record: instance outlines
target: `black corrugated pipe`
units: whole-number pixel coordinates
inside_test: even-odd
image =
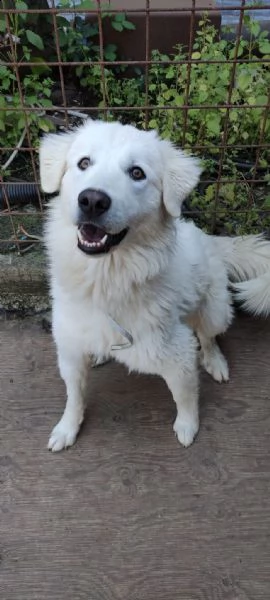
[[[25,205],[29,203],[33,203],[38,204],[39,202],[38,186],[25,182],[20,183],[12,184],[9,183],[8,185],[4,183],[0,186],[0,209],[6,208],[6,195],[11,205],[18,204],[21,206]]]

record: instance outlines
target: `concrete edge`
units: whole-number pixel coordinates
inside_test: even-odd
[[[33,314],[41,312],[50,308],[50,301],[47,274],[46,258],[44,252],[38,250],[23,256],[12,254],[0,254],[0,310],[3,311],[13,312],[17,311],[21,314]]]

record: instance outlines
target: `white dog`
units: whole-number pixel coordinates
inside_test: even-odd
[[[228,289],[229,277],[238,282],[258,277],[270,270],[270,243],[258,236],[242,238],[218,238],[204,234],[191,223],[179,220],[183,200],[197,184],[200,174],[199,162],[176,148],[169,142],[161,140],[155,132],[140,131],[131,126],[90,120],[77,130],[63,134],[50,134],[42,140],[40,152],[41,181],[44,191],[50,193],[60,190],[60,195],[53,200],[46,229],[46,244],[51,264],[51,287],[53,299],[53,333],[57,347],[60,372],[67,389],[67,402],[63,416],[50,435],[49,448],[56,452],[73,444],[83,420],[84,410],[83,394],[89,355],[93,354],[100,360],[112,357],[138,372],[156,374],[163,377],[172,393],[177,409],[174,431],[184,447],[191,444],[199,428],[198,402],[197,337],[201,345],[200,356],[203,366],[217,381],[228,380],[227,363],[215,340],[215,336],[226,331],[232,319],[231,295]],[[245,282],[244,301],[249,288]]]

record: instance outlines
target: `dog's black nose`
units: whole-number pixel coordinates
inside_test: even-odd
[[[111,200],[109,196],[105,192],[98,190],[89,188],[84,190],[79,194],[78,199],[78,203],[79,207],[84,215],[90,218],[94,218],[99,216],[105,212],[109,209],[111,204]]]

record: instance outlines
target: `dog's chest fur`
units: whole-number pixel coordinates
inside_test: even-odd
[[[112,356],[124,363],[132,370],[143,371],[146,364],[149,373],[149,366],[163,350],[164,342],[168,343],[178,323],[198,309],[208,289],[210,268],[208,258],[205,254],[202,240],[198,239],[194,245],[195,229],[189,224],[179,223],[176,236],[174,227],[171,232],[166,230],[165,240],[160,237],[150,246],[135,248],[124,245],[109,256],[93,259],[85,255],[77,248],[75,228],[64,228],[62,235],[60,229],[54,230],[57,219],[53,218],[49,223],[47,236],[51,266],[52,294],[54,298],[54,327],[57,331],[58,344],[60,338],[64,347],[72,337],[75,347],[81,347],[85,354],[94,354],[99,357]],[[126,344],[128,340],[114,327],[111,318],[132,336],[133,340],[131,347],[116,351],[111,346]]]

